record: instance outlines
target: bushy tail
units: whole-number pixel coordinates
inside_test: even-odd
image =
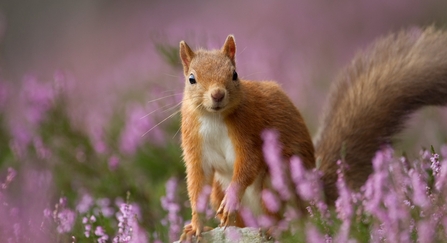
[[[328,102],[316,146],[316,157],[323,175],[323,180],[326,195],[329,203],[333,203],[338,196],[335,184],[337,177],[336,172],[337,168],[336,161],[341,158],[341,151],[343,147],[347,168],[345,172],[346,181],[351,188],[357,189],[364,184],[372,170],[371,160],[380,146],[389,143],[391,136],[402,130],[409,115],[421,107],[429,105],[447,105],[447,33],[430,27],[424,30],[411,30],[393,34],[379,40],[364,52],[358,54],[333,85]]]

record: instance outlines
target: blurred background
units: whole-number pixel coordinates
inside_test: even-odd
[[[432,25],[445,28],[447,21],[447,2],[434,0],[420,1],[394,0],[361,1],[347,0],[334,2],[321,0],[287,1],[258,0],[236,1],[182,1],[178,0],[158,1],[79,0],[75,1],[47,0],[4,1],[0,2],[0,182],[7,180],[8,167],[17,171],[15,178],[3,192],[10,205],[0,210],[25,212],[10,218],[20,226],[32,216],[38,226],[44,209],[53,209],[59,198],[66,198],[66,206],[76,213],[73,225],[64,237],[75,235],[82,241],[84,228],[80,218],[84,215],[102,215],[107,234],[113,236],[117,229],[117,219],[113,216],[118,210],[117,202],[122,202],[130,191],[130,200],[140,212],[138,222],[146,239],[168,240],[167,224],[172,231],[173,219],[166,216],[171,212],[188,215],[183,165],[179,145],[179,115],[175,114],[182,96],[183,80],[178,53],[178,42],[183,39],[193,48],[220,48],[228,34],[234,34],[237,42],[237,67],[240,78],[256,80],[275,80],[281,84],[302,113],[312,134],[316,133],[329,86],[340,69],[349,63],[355,53],[382,35],[404,29]],[[427,108],[413,117],[407,130],[401,137],[397,149],[417,157],[421,147],[438,146],[446,142],[447,128],[447,112],[440,108]],[[159,199],[166,194],[165,183],[169,180],[176,188],[175,200],[182,203],[180,209],[167,208]],[[27,234],[42,237],[55,237],[50,226],[44,235],[29,228]],[[86,210],[78,208],[84,197],[92,199]],[[102,212],[104,207],[114,212],[108,216]],[[27,207],[30,200],[37,202],[33,208]],[[183,224],[183,219],[176,219],[176,224]],[[10,223],[0,223],[6,229]],[[49,219],[50,225],[59,223]]]

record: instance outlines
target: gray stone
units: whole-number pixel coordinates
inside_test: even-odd
[[[227,227],[224,231],[224,227],[218,227],[210,231],[202,233],[202,241],[200,242],[207,243],[217,242],[228,243],[272,243],[275,241],[266,239],[266,236],[259,231],[259,229],[246,227],[247,228]],[[177,241],[173,243],[180,243],[180,241]],[[196,242],[194,237],[193,242]]]

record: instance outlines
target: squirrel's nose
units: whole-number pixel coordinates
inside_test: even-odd
[[[214,90],[211,94],[211,98],[212,96],[213,101],[218,102],[222,101],[223,100],[225,96],[225,92],[219,89],[216,90]]]

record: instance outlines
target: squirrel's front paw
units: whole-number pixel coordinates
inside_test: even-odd
[[[225,195],[221,203],[219,208],[216,213],[216,216],[220,218],[220,225],[218,226],[223,227],[232,226],[236,225],[236,213],[238,208],[239,202],[237,201],[239,201],[236,197],[232,198]]]
[[[194,242],[200,242],[202,238],[202,232],[204,232],[212,230],[212,229],[213,228],[205,226],[205,228],[200,221],[201,220],[196,220],[193,218],[191,223],[185,226],[184,227],[183,232],[180,238],[180,242],[192,242],[194,236],[196,237],[196,241]]]
[[[197,238],[197,242],[200,242],[201,238],[202,227],[197,227],[192,224],[192,223],[185,226],[184,227],[183,232],[180,238],[180,242],[192,242],[193,237],[196,236]]]

